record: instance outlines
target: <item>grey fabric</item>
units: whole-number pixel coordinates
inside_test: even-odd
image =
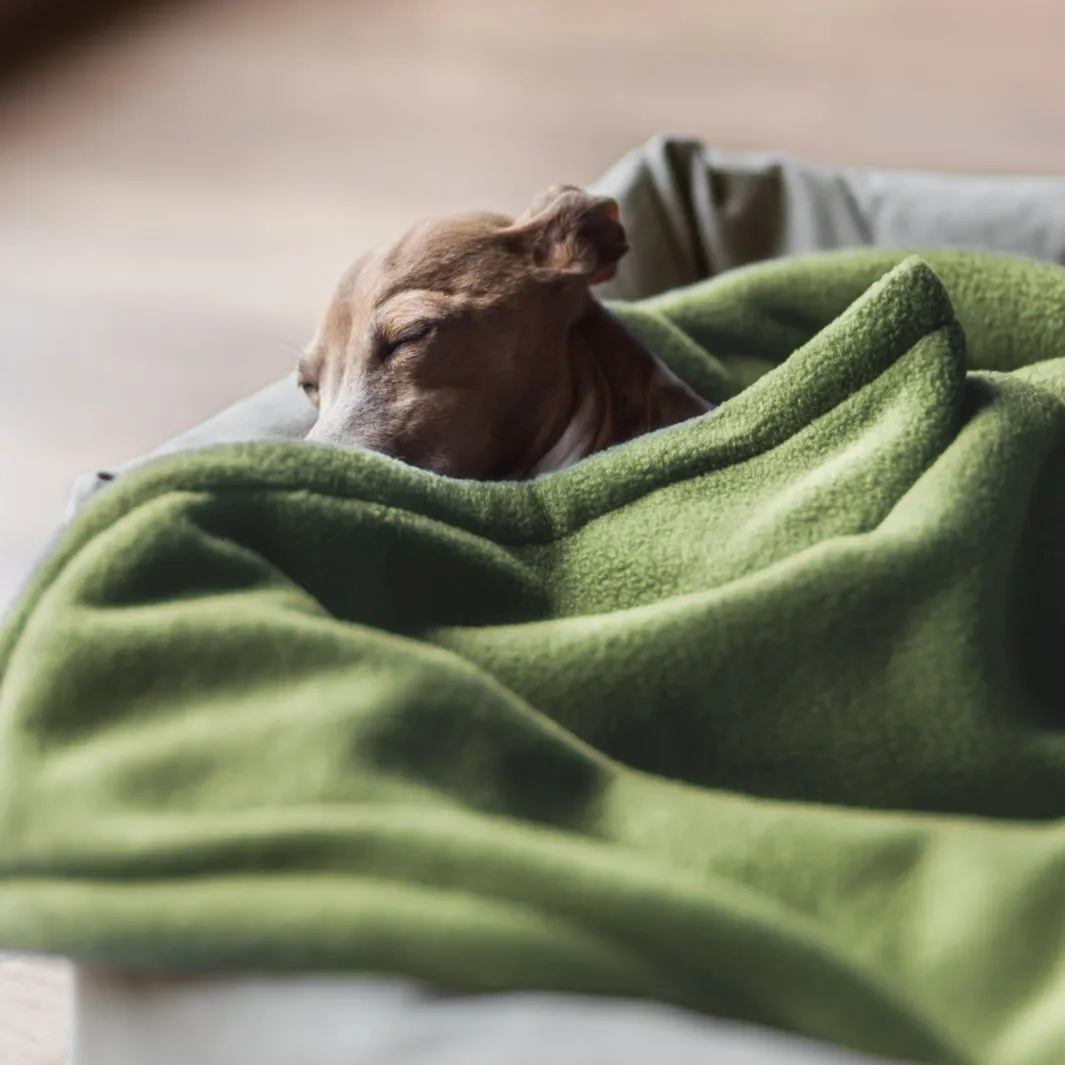
[[[655,1004],[527,994],[449,998],[398,981],[318,978],[220,980],[139,992],[133,987],[79,977],[76,985],[75,1060],[81,1065],[173,1065],[190,1061],[205,1065],[354,1065],[536,1065],[645,1065],[650,1062],[684,1065],[710,1061],[719,1065],[873,1065],[872,1060],[778,1033],[703,1018]]]
[[[710,148],[695,141],[655,138],[623,158],[596,183],[596,188],[619,199],[634,251],[623,263],[615,280],[600,290],[606,298],[633,299],[674,288],[762,259],[862,246],[910,248],[961,247],[1011,253],[1065,264],[1065,180],[1048,178],[980,177],[834,167],[807,163],[771,153],[731,153]]]
[[[618,198],[633,248],[614,280],[600,291],[605,298],[632,299],[657,293],[763,259],[855,246],[962,247],[1008,252],[1065,264],[1065,181],[1035,178],[981,178],[815,166],[772,154],[738,154],[719,151],[692,141],[656,138],[624,157],[594,185],[597,190]],[[657,1059],[671,1064],[709,1059],[728,1065],[765,1062],[775,1065],[857,1065],[858,1060],[831,1049],[671,1013],[657,1007],[534,996],[449,1001],[442,1009],[408,989],[397,991],[388,1012],[374,1006],[379,1053],[361,1060],[389,1060],[401,1065],[446,1065],[450,1062],[605,1061],[620,1063]],[[313,423],[315,413],[289,377],[257,393],[147,455],[116,470],[86,475],[74,488],[69,514],[122,471],[159,455],[226,442],[302,437]]]
[[[205,422],[164,443],[149,453],[130,461],[111,471],[99,471],[82,475],[74,484],[64,519],[69,520],[91,496],[121,473],[163,455],[222,444],[271,439],[299,439],[305,436],[315,421],[316,411],[297,386],[295,375],[291,374],[247,398],[236,403]]]

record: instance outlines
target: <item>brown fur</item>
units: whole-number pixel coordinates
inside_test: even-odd
[[[538,198],[519,220],[484,212],[419,223],[390,248],[363,256],[342,278],[320,329],[299,363],[300,384],[321,412],[308,440],[374,449],[449,476],[483,479],[520,479],[567,465],[591,453],[713,409],[658,361],[592,294],[589,286],[610,277],[628,248],[615,201],[559,185]]]

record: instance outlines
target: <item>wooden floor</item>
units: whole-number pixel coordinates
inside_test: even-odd
[[[70,479],[83,470],[129,458],[284,372],[308,334],[338,271],[363,248],[421,214],[469,206],[517,209],[538,188],[558,180],[586,182],[629,147],[658,131],[695,134],[726,148],[772,148],[851,163],[964,170],[1065,173],[1065,5],[1059,0],[750,0],[735,4],[657,0],[187,0],[131,18],[121,29],[0,83],[0,605],[5,601],[60,516]],[[0,1065],[59,1062],[62,1054],[62,974],[0,965]]]

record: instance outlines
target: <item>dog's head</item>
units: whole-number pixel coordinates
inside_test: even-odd
[[[609,278],[628,248],[615,201],[559,185],[542,194],[518,220],[491,214],[473,214],[418,224],[390,248],[362,257],[342,278],[320,329],[299,363],[299,382],[321,413],[307,439],[379,450],[418,466],[452,476],[485,479],[521,476],[536,462],[569,412],[567,351],[572,328],[588,308],[589,286]]]

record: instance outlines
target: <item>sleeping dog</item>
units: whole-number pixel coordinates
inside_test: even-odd
[[[299,383],[320,412],[308,440],[373,449],[443,475],[484,480],[523,479],[566,467],[595,452],[712,409],[629,332],[594,296],[589,287],[612,277],[628,246],[615,201],[558,185],[536,199],[519,219],[484,212],[419,223],[389,248],[363,256],[343,275],[320,329],[298,364]]]

